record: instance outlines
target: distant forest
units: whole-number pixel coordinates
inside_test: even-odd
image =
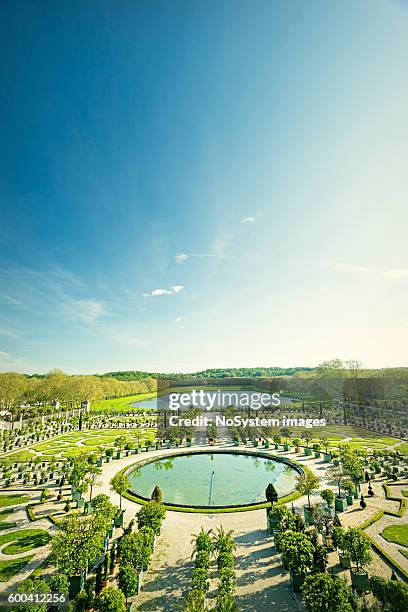
[[[274,367],[259,367],[255,368],[233,368],[227,369],[223,368],[217,369],[207,369],[202,371],[190,373],[158,373],[139,371],[121,371],[111,372],[99,375],[104,378],[113,378],[126,381],[141,380],[147,377],[152,377],[157,379],[172,380],[186,380],[198,378],[224,378],[247,377],[268,377],[291,376],[299,372],[313,372],[317,368],[307,367],[292,367],[288,368]]]

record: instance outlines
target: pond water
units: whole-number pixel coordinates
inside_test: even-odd
[[[221,395],[225,397],[227,400],[221,399],[221,402],[216,401],[213,407],[215,409],[221,408],[224,401],[224,407],[231,405],[236,405],[235,398],[239,404],[240,402],[240,398],[247,396],[259,396],[260,391],[246,390],[221,390]],[[132,407],[151,410],[161,410],[169,408],[169,394],[167,393],[157,397],[155,397],[141,401],[132,403]],[[280,397],[281,404],[286,404],[292,402],[292,398],[281,396]],[[189,389],[184,390],[181,386],[171,393],[190,393]],[[214,389],[206,389],[205,391],[209,393],[214,393],[218,391],[218,387],[214,387]],[[230,397],[229,393],[232,395],[231,402],[229,401]],[[197,391],[199,391],[200,387],[197,387]],[[204,405],[208,405],[205,400]]]
[[[163,495],[163,501],[172,504],[213,506],[248,504],[265,501],[265,489],[270,482],[274,485],[280,497],[288,494],[295,489],[298,472],[288,464],[273,459],[258,456],[224,452],[222,453],[198,453],[158,459],[133,470],[128,474],[132,491],[149,499],[155,486],[159,485]]]

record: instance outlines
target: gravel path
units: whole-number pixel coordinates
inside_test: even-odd
[[[273,541],[266,530],[265,509],[255,511],[218,514],[185,513],[168,511],[149,570],[145,575],[145,584],[137,599],[137,609],[149,611],[175,611],[181,609],[183,599],[189,590],[193,565],[191,557],[193,536],[199,532],[201,527],[214,530],[221,525],[227,530],[233,530],[237,546],[236,554],[237,588],[236,596],[239,609],[243,611],[266,610],[275,607],[283,612],[295,612],[303,609],[299,597],[294,595],[290,587],[288,573],[283,570],[279,557],[273,547]],[[267,452],[271,455],[287,456],[306,466],[319,476],[322,488],[337,488],[327,482],[326,475],[327,464],[320,460],[289,452],[260,449],[252,449]],[[143,456],[132,456],[103,465],[103,484],[96,488],[95,494],[103,492],[111,495],[113,502],[119,504],[119,495],[110,491],[108,482],[121,468],[130,465]],[[374,555],[372,572],[387,576],[392,572],[378,555]],[[141,507],[125,498],[121,504],[125,509],[125,521],[129,521]],[[208,603],[212,603],[216,593],[216,567],[210,573],[211,578]],[[355,516],[361,522],[360,510],[350,509],[341,515],[342,521],[349,522],[348,516]],[[142,455],[158,457],[179,451],[181,449],[166,449]],[[331,565],[337,567],[338,562],[337,553],[331,553]],[[294,501],[294,507],[302,507],[305,502],[304,497]],[[364,519],[377,510],[373,507],[365,511]],[[319,495],[312,495],[311,503],[321,502]],[[226,448],[232,445],[219,445],[213,448]],[[348,579],[348,571],[343,575]]]
[[[0,560],[17,560],[25,557],[34,556],[24,567],[21,571],[6,582],[0,582],[0,592],[8,592],[14,589],[17,584],[29,577],[32,572],[49,556],[51,548],[50,544],[22,553],[18,553],[15,555],[6,555],[1,550],[10,543],[4,543],[0,548]],[[24,529],[41,529],[52,534],[57,529],[46,519],[30,522],[25,508],[26,504],[20,505],[16,504],[9,508],[15,511],[8,517],[5,520],[12,522],[16,522],[17,526],[1,531],[0,534],[6,534]],[[31,500],[32,502],[39,501],[40,495],[37,491],[35,494],[31,494]],[[6,491],[3,493],[8,496],[9,492]],[[30,494],[24,491],[24,493]]]

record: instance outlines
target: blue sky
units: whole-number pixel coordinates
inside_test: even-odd
[[[332,357],[359,358],[366,366],[407,365],[408,328],[408,254],[406,232],[408,217],[408,115],[408,2],[396,0],[326,1],[156,1],[40,2],[15,0],[0,7],[2,149],[0,155],[0,370],[90,372],[126,369],[165,371],[264,365],[313,365]]]

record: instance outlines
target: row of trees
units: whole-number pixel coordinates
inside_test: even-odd
[[[70,587],[71,596],[78,593],[78,602],[99,611],[113,610],[121,612],[126,610],[125,600],[138,592],[140,574],[148,568],[156,537],[159,533],[166,513],[165,508],[160,502],[153,501],[143,506],[137,515],[137,532],[132,531],[135,521],[133,519],[117,542],[109,549],[109,537],[112,536],[113,524],[120,509],[111,503],[107,495],[101,494],[95,497],[92,503],[94,511],[89,515],[72,514],[58,523],[58,530],[52,541],[51,559],[57,567],[59,576],[64,576]],[[120,565],[118,580],[119,589],[106,588],[108,575],[114,573],[117,561]],[[111,483],[113,488],[121,490],[125,483],[116,480]],[[84,577],[90,572],[91,576],[85,584]]]
[[[218,587],[215,612],[234,612],[238,609],[234,597],[236,586],[234,551],[236,547],[232,531],[226,532],[222,526],[214,534],[211,530],[205,531],[202,527],[198,535],[194,536],[193,544],[194,568],[192,574],[192,587],[186,599],[185,612],[203,612],[208,609],[205,604],[206,594],[209,588],[209,572],[212,556],[216,557],[219,582]]]
[[[393,400],[406,404],[408,400],[408,368],[389,368],[377,370],[364,370],[358,361],[343,361],[339,359],[335,359],[321,363],[316,369],[308,372],[300,371],[280,381],[282,390],[289,394],[306,399],[331,400],[335,406],[347,401],[364,403],[374,400]]]
[[[195,374],[175,374],[145,373],[138,371],[114,372],[100,376],[68,376],[56,369],[45,375],[28,376],[15,373],[0,374],[0,407],[8,410],[22,403],[37,404],[55,401],[68,402],[78,406],[84,399],[99,400],[105,397],[117,397],[154,391],[167,387],[171,383],[184,382],[195,379],[203,384],[214,383],[215,379],[236,379],[236,383],[245,378],[247,383],[252,380],[268,389],[272,388],[306,399],[331,400],[335,405],[347,401],[367,401],[375,398],[381,400],[396,400],[404,403],[408,402],[408,368],[392,368],[377,370],[364,370],[358,361],[345,361],[336,359],[322,363],[316,368],[251,368],[206,370]]]
[[[93,504],[94,512],[87,516],[71,515],[59,522],[57,532],[52,541],[52,550],[51,557],[61,573],[70,578],[80,576],[99,558],[104,554],[107,534],[110,530],[118,508],[111,503],[108,496],[102,494],[94,497]]]
[[[114,378],[103,378],[96,376],[69,376],[58,370],[55,370],[44,376],[38,377],[29,377],[16,373],[0,373],[0,409],[11,411],[16,419],[21,413],[25,416],[29,414],[29,410],[20,406],[42,406],[56,402],[74,407],[80,407],[84,400],[95,401],[107,398],[120,397],[143,393],[155,392],[157,388],[157,381],[149,377],[139,381],[121,381]]]
[[[302,588],[303,599],[307,608],[308,612],[353,612],[357,610],[371,610],[375,612],[382,610],[389,612],[405,612],[408,608],[408,585],[394,579],[388,580],[378,576],[372,576],[369,581],[369,589],[371,593],[370,603],[357,599],[341,578],[327,573],[317,573],[307,577]]]
[[[122,380],[139,380],[149,376],[163,380],[182,381],[194,379],[205,379],[246,378],[273,377],[278,376],[290,376],[298,372],[311,372],[316,368],[308,367],[290,367],[286,368],[276,367],[265,367],[249,368],[243,367],[241,368],[218,368],[208,369],[196,372],[186,373],[165,373],[134,371],[117,371],[104,374],[103,377],[113,377]]]

